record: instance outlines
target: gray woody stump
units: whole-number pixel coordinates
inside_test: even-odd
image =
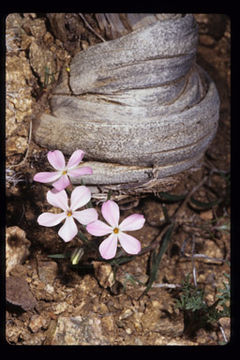
[[[192,15],[172,14],[125,14],[125,20],[121,23],[119,14],[98,14],[99,28],[105,28],[107,18],[115,37],[120,37],[91,46],[87,50],[79,52],[73,57],[70,68],[70,75],[64,71],[51,99],[52,114],[44,114],[34,121],[34,138],[37,143],[50,149],[60,149],[67,155],[79,148],[86,152],[84,165],[93,167],[93,175],[83,177],[85,185],[96,185],[104,194],[110,189],[117,190],[122,194],[138,193],[170,188],[178,182],[183,172],[199,165],[206,149],[216,133],[219,114],[219,98],[215,85],[206,73],[195,61],[198,36],[197,25]],[[126,31],[126,18],[129,24]]]

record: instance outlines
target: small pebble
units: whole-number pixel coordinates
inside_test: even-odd
[[[33,315],[30,320],[29,325],[30,330],[34,333],[35,333],[41,329],[42,328],[46,328],[47,322],[47,320],[40,315]]]

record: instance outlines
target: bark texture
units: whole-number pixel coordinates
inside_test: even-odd
[[[153,178],[161,180],[197,165],[216,133],[219,114],[219,97],[214,83],[202,68],[195,63],[198,37],[198,30],[193,16],[178,14],[96,14],[95,18],[103,37],[112,39],[89,47],[87,50],[78,52],[72,59],[69,74],[65,70],[51,100],[52,114],[44,114],[34,122],[34,135],[36,142],[51,149],[60,149],[67,154],[71,154],[75,149],[80,148],[86,151],[86,157],[94,169],[94,174],[84,178],[86,184],[108,185],[129,184],[133,183],[137,186]]]

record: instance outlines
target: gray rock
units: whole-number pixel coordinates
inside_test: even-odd
[[[109,343],[105,337],[103,333],[100,319],[96,315],[92,314],[87,317],[78,316],[72,317],[59,317],[57,324],[56,329],[51,342],[51,345],[109,345]]]
[[[53,261],[39,261],[38,264],[38,272],[40,280],[46,284],[53,284],[53,283],[57,276],[58,268],[57,263]]]
[[[29,288],[28,284],[25,279],[22,278],[17,276],[8,276],[6,279],[6,299],[8,303],[21,307],[23,310],[27,311],[32,310],[36,307],[37,303],[36,299],[35,298],[32,294]]]
[[[9,276],[10,273],[13,268],[17,265],[24,263],[30,252],[29,251],[30,245],[31,245],[30,241],[26,238],[26,234],[24,230],[23,230],[17,226],[11,226],[13,227],[8,227],[6,230],[6,276]]]

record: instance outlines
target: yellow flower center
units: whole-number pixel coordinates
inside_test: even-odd
[[[119,229],[117,227],[113,229],[113,231],[116,235],[117,234],[119,233]]]
[[[65,169],[63,172],[62,170],[62,175],[66,175],[67,173],[67,171]]]
[[[72,211],[67,211],[67,215],[68,217],[72,216]]]

